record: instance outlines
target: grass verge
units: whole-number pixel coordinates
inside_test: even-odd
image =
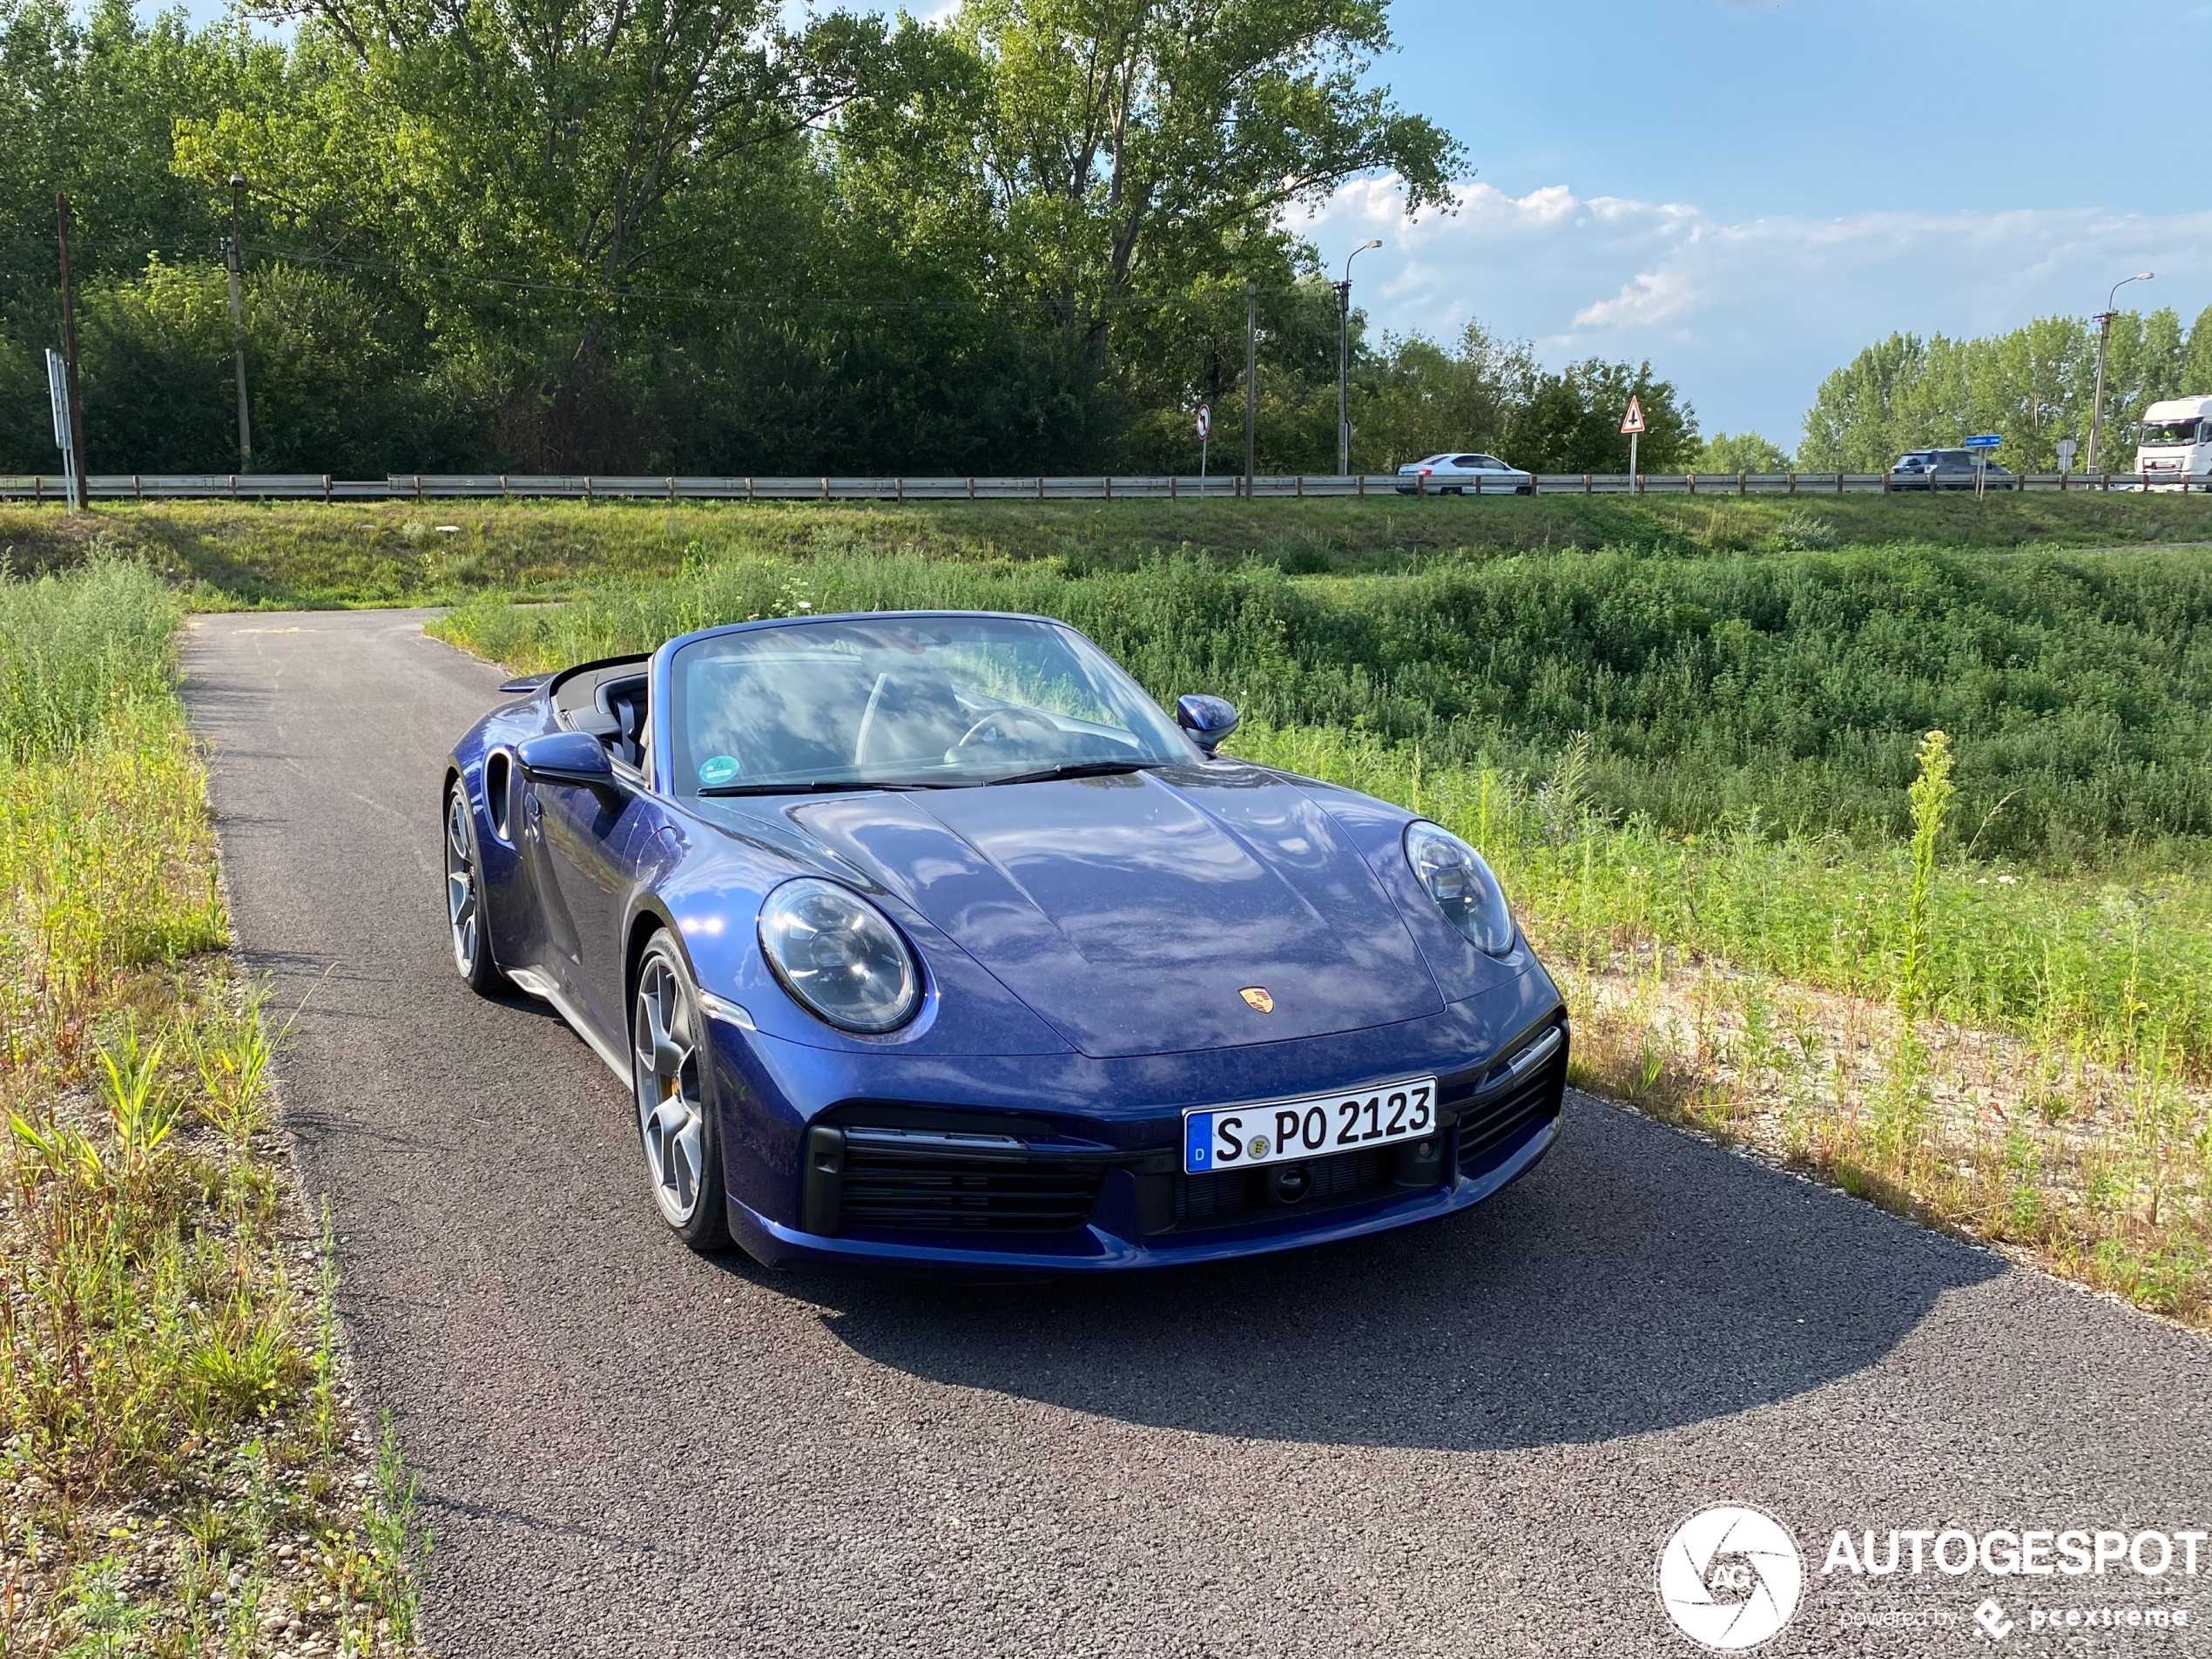
[[[2184,878],[2155,890],[1933,858],[1941,813],[1925,824],[1922,847],[1853,848],[1838,840],[1677,837],[1609,820],[1589,797],[1571,749],[1548,778],[1424,769],[1417,753],[1331,730],[1239,733],[1244,756],[1400,801],[1480,846],[1566,993],[1575,1020],[1577,1084],[1736,1143],[1903,1214],[1984,1241],[2155,1312],[2212,1330],[2212,896]]]
[[[105,556],[65,579],[0,583],[0,1064],[8,1120],[0,1146],[0,1655],[403,1654],[415,1649],[413,1572],[422,1540],[394,1451],[372,1443],[348,1400],[332,1303],[336,1275],[326,1231],[301,1209],[270,1113],[268,1064],[277,1035],[231,966],[203,774],[169,676],[176,604],[144,566]]]
[[[931,503],[628,503],[480,502],[103,504],[72,519],[56,508],[0,502],[0,552],[17,571],[43,572],[78,561],[95,542],[125,549],[172,577],[198,608],[306,608],[459,603],[477,596],[560,597],[596,581],[665,578],[693,563],[745,556],[777,560],[884,551],[959,560],[1055,561],[1076,571],[1128,566],[1184,547],[1215,558],[1264,561],[1293,573],[1403,570],[1419,563],[1540,550],[1613,548],[1670,556],[1902,543],[1994,550],[2027,546],[2109,546],[2212,540],[2212,502],[2199,496],[2033,495],[1973,500],[1969,496],[1643,497],[1318,501]]]

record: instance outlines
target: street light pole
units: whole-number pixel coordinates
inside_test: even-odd
[[[235,172],[228,179],[231,192],[230,232],[227,248],[228,294],[233,332],[240,474],[252,472],[252,439],[245,356],[245,334],[242,311],[239,222],[239,199],[246,181]]]
[[[1247,355],[1245,380],[1244,496],[1248,502],[1252,497],[1255,474],[1257,377],[1256,342],[1257,325],[1257,291],[1255,280],[1247,280]]]
[[[2116,288],[2134,281],[2153,280],[2155,273],[2146,271],[2119,281],[2108,293],[2107,307],[2095,319],[2100,327],[2097,362],[2093,398],[2092,421],[2085,471],[2094,474],[2099,471],[2100,445],[2110,327],[2116,315]]]
[[[1378,248],[1382,245],[1379,239],[1372,239],[1347,254],[1344,279],[1337,287],[1339,299],[1339,457],[1338,476],[1349,475],[1349,429],[1347,396],[1348,368],[1348,321],[1350,305],[1352,264],[1359,253]]]

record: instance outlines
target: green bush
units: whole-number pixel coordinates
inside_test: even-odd
[[[971,607],[1039,612],[1072,621],[1124,663],[1157,696],[1217,691],[1270,726],[1337,727],[1400,745],[1420,742],[1433,761],[1543,773],[1577,732],[1590,734],[1592,796],[1602,809],[1679,833],[1743,826],[1884,841],[1905,830],[1918,741],[1939,726],[1959,745],[1955,839],[1979,850],[2074,863],[2148,838],[2212,835],[2212,655],[2202,644],[2212,610],[2212,570],[2182,555],[1966,554],[1895,549],[1726,555],[1693,560],[1542,551],[1373,577],[1291,577],[1273,565],[1224,565],[1184,555],[1078,576],[1060,566],[821,554],[803,563],[755,557],[703,561],[675,581],[602,587],[560,610],[474,606],[446,624],[453,637],[502,660],[543,666],[655,644],[675,632],[772,611],[796,573],[816,611]]]

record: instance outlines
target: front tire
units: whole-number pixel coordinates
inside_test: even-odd
[[[493,961],[485,920],[484,893],[473,815],[464,784],[456,778],[448,791],[445,837],[445,867],[449,935],[456,972],[473,991],[483,995],[496,995],[506,986],[506,977]]]
[[[634,1093],[642,1148],[651,1190],[663,1218],[693,1250],[710,1252],[729,1244],[727,1204],[711,1086],[711,1046],[691,973],[666,931],[655,934],[639,962],[631,1012]]]

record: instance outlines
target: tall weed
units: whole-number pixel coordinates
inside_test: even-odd
[[[677,580],[601,585],[564,607],[470,605],[436,625],[444,637],[515,667],[544,668],[652,645],[692,628],[776,613],[798,571],[816,611],[981,608],[1051,614],[1082,627],[1164,700],[1196,689],[1227,695],[1267,725],[1340,727],[1420,747],[1437,765],[1492,764],[1539,776],[1582,733],[1592,800],[1679,833],[1713,833],[1757,820],[1767,835],[1840,833],[1873,846],[1911,833],[1908,790],[1923,732],[1939,727],[1952,736],[1958,821],[1976,826],[1976,851],[2065,867],[2107,861],[2113,850],[2162,838],[2212,836],[2212,657],[2199,644],[2212,619],[2212,566],[2178,554],[1979,554],[1911,547],[1663,558],[1633,550],[1541,552],[1425,565],[1392,576],[1293,577],[1272,563],[1228,565],[1189,550],[1082,575],[1065,562],[983,562],[821,552],[804,563],[756,556],[691,560]]]

